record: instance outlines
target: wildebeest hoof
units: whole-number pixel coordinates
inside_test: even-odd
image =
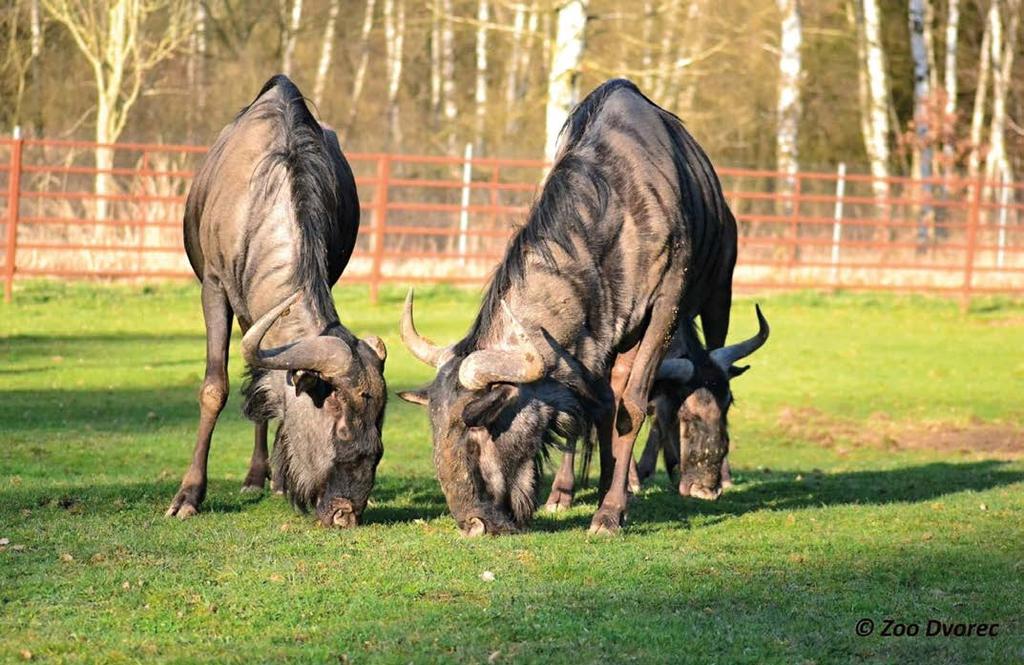
[[[595,535],[616,535],[620,532],[624,518],[622,514],[616,511],[603,509],[599,509],[597,513],[593,517],[589,532]]]
[[[734,485],[733,481],[730,479],[723,479],[721,483],[721,486],[723,490],[728,489],[733,487]]]
[[[204,492],[198,488],[194,487],[189,487],[180,489],[165,514],[166,517],[172,517],[176,516],[180,519],[186,519],[197,514],[198,510],[198,506],[201,502],[201,497]]]
[[[721,487],[714,489],[710,489],[697,483],[690,483],[682,481],[679,486],[679,494],[684,497],[691,497],[709,501],[716,501],[720,496],[722,491]]]
[[[573,497],[572,493],[556,489],[551,492],[545,504],[545,508],[547,512],[558,512],[568,510],[572,507]]]
[[[469,519],[461,529],[461,534],[465,537],[478,537],[486,534],[486,525],[480,518],[474,517]]]
[[[262,493],[264,489],[263,485],[255,485],[246,483],[242,486],[240,490],[241,494],[253,494]]]
[[[352,528],[358,524],[358,518],[355,512],[353,504],[348,499],[338,498],[332,499],[328,510],[321,519],[324,526],[341,528],[343,529]]]

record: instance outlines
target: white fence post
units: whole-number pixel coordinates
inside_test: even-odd
[[[842,233],[843,203],[844,204],[843,198],[845,194],[845,182],[846,166],[844,162],[840,162],[837,169],[836,192],[836,200],[834,210],[834,218],[832,242],[831,257],[831,280],[834,284],[838,283],[838,264],[840,256],[840,245]]]
[[[461,205],[459,223],[458,252],[463,266],[467,260],[467,248],[468,240],[467,235],[469,224],[469,213],[468,209],[471,199],[472,166],[471,161],[473,157],[473,145],[470,141],[465,146],[462,178]]]

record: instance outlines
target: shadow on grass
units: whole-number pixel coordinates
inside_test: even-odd
[[[814,507],[924,502],[963,491],[982,491],[1024,481],[1024,473],[996,460],[960,464],[936,463],[890,470],[849,472],[834,474],[810,474],[802,480],[760,472],[742,473],[746,481],[714,503],[680,498],[673,492],[646,491],[631,501],[630,522],[633,529],[673,524],[690,528],[698,516],[702,527],[755,511],[787,511]],[[34,510],[41,507],[86,511],[91,514],[143,509],[161,515],[178,487],[177,478],[145,483],[141,482],[97,485],[77,484],[44,488],[9,487],[0,491],[0,518],[11,518],[24,509]],[[381,478],[372,496],[373,503],[364,514],[364,524],[388,524],[437,519],[448,511],[434,477],[424,475]],[[203,513],[234,513],[248,510],[270,494],[252,496],[239,493],[238,481],[211,478]],[[590,510],[578,511],[559,519],[545,519],[541,513],[531,530],[545,532],[586,529],[591,518]],[[591,487],[578,493],[578,503],[589,506],[596,504],[596,491]]]
[[[982,491],[1024,481],[1024,472],[1010,462],[986,460],[977,462],[961,463],[939,462],[888,470],[869,470],[838,473],[803,472],[799,481],[796,473],[779,474],[761,471],[738,471],[744,482],[726,492],[715,502],[679,498],[673,486],[664,492],[647,492],[636,498],[631,506],[631,521],[635,524],[682,519],[688,527],[693,518],[700,515],[702,526],[755,511],[787,511],[818,507],[850,505],[880,505],[931,501],[946,495],[967,491]]]

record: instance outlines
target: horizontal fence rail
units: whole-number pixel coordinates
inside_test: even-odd
[[[968,299],[978,293],[1021,293],[1024,288],[1024,183],[987,181],[954,176],[918,179],[847,173],[842,164],[836,172],[784,174],[766,170],[718,168],[725,194],[738,222],[740,253],[734,283],[739,290],[816,288],[950,293]],[[76,278],[139,279],[191,278],[192,274],[182,244],[182,215],[191,177],[206,152],[203,147],[125,143],[106,145],[75,141],[0,139],[0,212],[5,300],[10,301],[15,279],[37,276]],[[544,161],[472,157],[469,149],[464,157],[358,153],[347,155],[357,177],[362,215],[360,237],[343,281],[368,284],[374,300],[381,284],[428,282],[474,284],[485,283],[514,230],[525,221],[529,206],[538,193],[545,166]]]

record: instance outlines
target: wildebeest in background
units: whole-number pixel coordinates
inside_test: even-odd
[[[718,499],[724,482],[731,482],[726,459],[729,450],[728,411],[733,402],[731,380],[745,372],[750,366],[739,366],[735,363],[757,351],[768,339],[770,328],[760,309],[756,307],[759,329],[754,336],[746,340],[708,352],[698,340],[692,324],[682,325],[675,335],[669,352],[659,371],[652,394],[653,420],[647,443],[638,466],[638,481],[642,482],[652,475],[655,469],[659,450],[663,452],[666,468],[670,478],[679,473],[678,488],[680,495],[710,500]]]
[[[524,227],[515,234],[485,294],[481,310],[464,340],[442,349],[420,337],[413,326],[411,293],[402,320],[402,339],[416,357],[437,367],[437,376],[426,389],[404,393],[404,398],[428,405],[433,432],[435,466],[447,503],[464,534],[511,532],[525,525],[534,511],[538,476],[537,456],[545,442],[572,441],[595,426],[601,450],[601,504],[590,525],[593,532],[615,532],[621,527],[627,506],[626,482],[633,445],[645,416],[649,392],[679,318],[701,314],[709,342],[721,344],[727,332],[737,229],[710,161],[675,116],[657,107],[628,80],[612,80],[595,89],[572,113],[563,128],[557,157]]]
[[[374,483],[376,468],[383,451],[380,437],[386,394],[382,371],[387,350],[377,337],[360,340],[340,324],[330,291],[350,259],[358,231],[359,207],[354,179],[334,133],[321,127],[309,111],[298,89],[285,76],[275,76],[220,134],[188,193],[184,222],[185,248],[194,271],[202,283],[202,304],[207,333],[206,375],[200,393],[200,420],[193,460],[167,513],[183,518],[195,514],[207,492],[207,458],[214,425],[228,397],[227,358],[233,315],[244,329],[243,353],[251,372],[244,412],[256,423],[254,452],[243,490],[261,490],[269,474],[267,443],[268,420],[280,419],[274,446],[275,485],[282,481],[293,502],[304,509],[313,504],[322,524],[348,527],[358,523]]]
[[[673,479],[678,472],[679,495],[711,500],[716,500],[729,476],[726,457],[730,442],[727,425],[728,410],[733,401],[730,380],[749,369],[733,364],[758,350],[768,338],[769,326],[757,307],[759,330],[756,335],[742,342],[708,352],[698,338],[693,320],[680,322],[651,390],[648,412],[653,417],[647,443],[638,466],[630,474],[630,490],[637,491],[641,482],[653,475],[659,451],[663,453],[666,469]],[[575,450],[564,452],[562,463],[555,475],[546,508],[552,512],[570,508],[575,488],[574,462]],[[592,442],[588,437],[582,474],[586,479]]]

